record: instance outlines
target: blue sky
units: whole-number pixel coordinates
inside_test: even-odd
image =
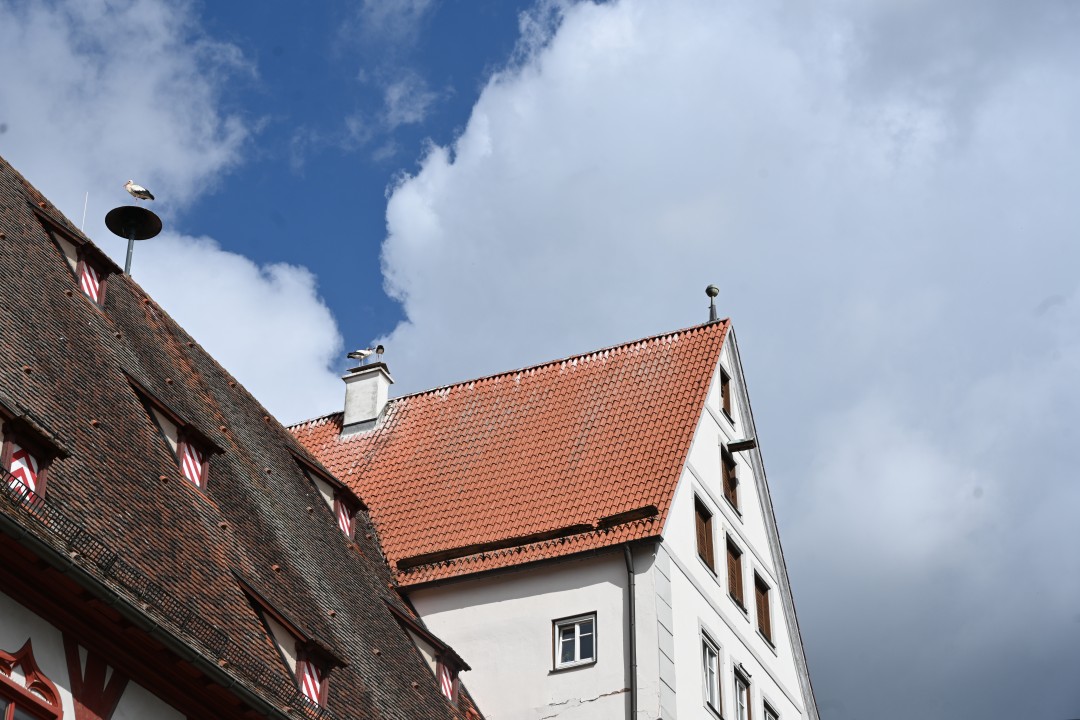
[[[1080,215],[1075,197],[1080,168],[1080,5],[1070,0],[844,0],[719,3],[709,0],[508,3],[356,0],[295,9],[284,4],[87,0],[0,1],[0,152],[76,221],[89,191],[86,232],[117,258],[124,247],[102,227],[105,211],[128,200],[120,186],[130,177],[152,188],[167,231],[137,248],[133,276],[283,421],[293,421],[340,409],[345,351],[381,339],[400,394],[695,324],[707,319],[706,284],[718,284],[720,312],[734,318],[821,712],[831,719],[1080,717],[1080,575],[1076,419],[1080,414]]]

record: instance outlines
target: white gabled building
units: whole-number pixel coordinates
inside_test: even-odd
[[[400,588],[430,629],[471,659],[470,690],[491,720],[602,718],[818,720],[816,708],[735,339],[729,321],[719,321],[567,359],[395,399],[359,419],[336,414],[296,425],[291,431],[366,502]],[[384,370],[349,375],[348,391],[383,398],[391,377]]]

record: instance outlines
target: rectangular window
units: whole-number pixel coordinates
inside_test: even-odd
[[[441,693],[449,700],[453,701],[456,687],[457,673],[452,671],[450,667],[439,659],[436,663],[436,674]]]
[[[726,448],[721,449],[723,493],[728,502],[737,510],[739,509],[738,484],[736,462],[733,456]]]
[[[703,691],[706,705],[719,714],[721,710],[720,675],[719,670],[719,651],[716,645],[706,636],[702,636],[702,657]]]
[[[721,368],[720,373],[721,407],[726,417],[734,423],[732,414],[731,391],[731,387],[730,376]]]
[[[345,536],[349,538],[353,538],[353,512],[349,506],[348,502],[342,498],[341,493],[335,493],[334,502],[334,512],[338,522],[339,527]]]
[[[764,704],[764,720],[779,720],[779,715],[775,709],[766,702]]]
[[[750,687],[749,680],[736,670],[735,677],[735,720],[751,720]]]
[[[745,608],[745,604],[743,592],[742,569],[742,552],[732,541],[729,536],[727,543],[727,554],[728,586],[729,594],[741,607]]]
[[[592,614],[554,622],[554,641],[555,669],[595,662],[596,658],[595,636],[596,632],[596,614]]]
[[[714,569],[713,537],[712,524],[712,515],[699,498],[695,498],[696,534],[698,555],[710,569]]]
[[[772,643],[771,633],[770,602],[770,589],[763,579],[755,571],[755,602],[758,628],[762,635]]]
[[[8,469],[12,477],[23,485],[32,493],[37,493],[39,488],[39,480],[40,466],[38,460],[27,450],[14,441],[10,445],[10,457]]]
[[[102,281],[99,273],[90,264],[83,260],[78,264],[78,277],[80,288],[86,296],[96,304],[102,305]]]
[[[204,454],[188,440],[180,439],[178,446],[178,453],[181,463],[182,472],[185,478],[198,488],[205,487],[207,465]]]
[[[301,691],[306,698],[317,705],[322,703],[323,689],[323,675],[315,663],[307,658],[297,658],[297,675]]]

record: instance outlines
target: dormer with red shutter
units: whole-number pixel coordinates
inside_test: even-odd
[[[320,496],[334,515],[340,529],[347,538],[354,538],[354,518],[357,512],[365,508],[363,503],[350,488],[320,466],[300,455],[294,454],[295,459],[305,474],[315,486]]]
[[[221,450],[193,425],[185,421],[142,386],[129,377],[129,381],[142,402],[155,426],[176,458],[180,471],[184,478],[197,488],[204,490],[207,485],[209,474],[209,456]]]
[[[119,268],[97,248],[53,221],[43,213],[39,213],[74,277],[80,291],[98,307],[104,307],[106,281],[109,275],[119,272]]]
[[[416,618],[387,602],[387,607],[398,620],[402,627],[407,632],[433,673],[441,693],[456,708],[459,703],[459,672],[471,670],[470,666],[451,647],[436,636],[419,622]]]
[[[24,490],[30,494],[43,497],[46,491],[49,467],[53,460],[67,455],[45,429],[30,419],[26,413],[18,414],[0,402],[0,436],[2,443],[0,450],[0,466],[7,474],[6,479],[9,485],[17,490]]]

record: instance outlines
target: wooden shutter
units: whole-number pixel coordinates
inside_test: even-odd
[[[722,408],[725,414],[731,420],[731,400],[730,377],[721,369],[721,390]]]
[[[755,572],[755,599],[758,627],[762,634],[771,641],[770,607],[769,606],[769,588],[759,576]]]
[[[698,553],[702,560],[707,564],[710,569],[714,568],[714,561],[712,537],[711,514],[701,501],[695,498],[696,529]]]
[[[741,551],[729,540],[727,544],[728,566],[728,581],[729,593],[740,605],[744,605],[742,580]]]
[[[737,491],[738,480],[736,474],[736,464],[734,458],[725,448],[722,452],[722,466],[723,490],[725,497],[732,506],[738,509],[738,489]]]

